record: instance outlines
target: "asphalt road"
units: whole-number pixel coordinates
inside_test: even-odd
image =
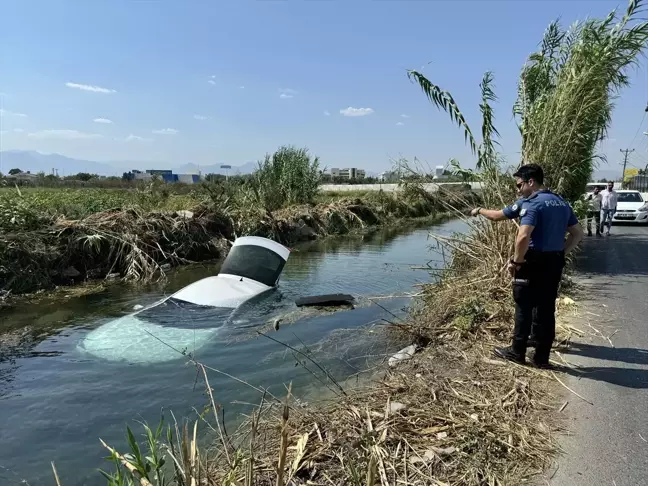
[[[627,486],[648,485],[648,227],[626,226],[612,226],[612,237],[586,238],[584,250],[577,261],[578,274],[576,280],[585,290],[585,296],[579,300],[579,317],[573,321],[574,326],[589,331],[587,336],[576,339],[573,348],[561,354],[566,361],[580,368],[558,374],[566,385],[594,404],[588,404],[565,390],[565,398],[569,403],[562,413],[567,414],[569,434],[560,439],[564,454],[558,459],[557,464],[546,476],[547,483],[553,486]]]

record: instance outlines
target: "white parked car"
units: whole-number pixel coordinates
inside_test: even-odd
[[[626,222],[644,224],[648,224],[648,199],[638,191],[634,190],[617,190],[618,198],[617,211],[613,217],[613,222]]]

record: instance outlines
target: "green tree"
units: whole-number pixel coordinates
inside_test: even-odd
[[[78,180],[86,182],[96,177],[96,175],[88,173],[83,172],[79,172],[71,178]]]
[[[518,86],[518,98],[513,108],[522,139],[522,163],[539,163],[545,171],[547,186],[571,200],[575,200],[582,194],[596,164],[603,157],[596,153],[597,143],[606,137],[615,100],[621,89],[629,84],[627,70],[636,64],[646,48],[648,40],[648,22],[639,17],[643,0],[630,0],[625,15],[619,19],[615,10],[603,20],[591,19],[573,24],[568,30],[562,30],[557,21],[550,24],[541,43],[539,52],[531,55],[522,71]],[[482,180],[495,182],[499,181],[499,155],[496,150],[498,133],[493,124],[493,113],[491,105],[497,99],[492,88],[493,76],[487,72],[481,83],[482,142],[478,145],[472,131],[453,97],[416,70],[407,73],[436,107],[448,113],[452,121],[464,131],[465,140],[477,158],[477,169],[481,171]]]
[[[14,175],[18,174],[22,172],[22,170],[18,168],[12,168],[14,169],[10,169],[8,173],[10,175]]]
[[[550,187],[573,201],[584,192],[584,188],[601,156],[596,153],[596,144],[607,136],[615,100],[621,89],[629,85],[628,69],[636,65],[646,47],[648,39],[648,22],[639,17],[643,1],[631,0],[624,16],[619,19],[614,11],[604,19],[590,19],[575,24],[568,30],[562,30],[557,21],[552,23],[546,31],[539,52],[532,54],[522,72],[518,90],[518,100],[514,109],[522,137],[522,163],[534,162],[543,166]]]
[[[260,202],[266,210],[273,211],[289,204],[301,204],[311,202],[317,193],[320,176],[318,157],[311,158],[307,148],[298,148],[291,146],[282,146],[273,155],[267,154],[263,162],[259,162],[258,168],[253,175],[252,182],[252,187]]]

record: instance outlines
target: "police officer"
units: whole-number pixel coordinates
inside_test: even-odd
[[[502,210],[493,210],[478,208],[472,209],[472,216],[481,215],[493,221],[520,218],[520,224],[515,243],[514,254],[508,265],[508,270],[513,278],[513,297],[516,305],[514,335],[511,347],[495,348],[495,355],[523,364],[532,327],[536,340],[533,361],[537,367],[548,367],[550,351],[555,335],[555,302],[565,262],[565,255],[573,250],[583,238],[583,231],[571,207],[559,196],[543,187],[543,169],[535,164],[522,165],[514,175],[521,199]]]

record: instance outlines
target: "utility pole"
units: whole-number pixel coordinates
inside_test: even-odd
[[[625,154],[624,155],[623,169],[622,176],[622,188],[625,180],[625,173],[629,154],[635,151],[635,149],[620,149],[620,152]]]
[[[644,176],[648,176],[648,161],[645,166],[643,174]],[[644,137],[645,136],[648,136],[648,132],[643,132]],[[648,110],[648,105],[647,108]]]

